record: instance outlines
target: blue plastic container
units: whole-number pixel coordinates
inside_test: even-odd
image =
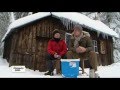
[[[77,77],[79,74],[79,67],[80,59],[61,59],[61,64],[62,76],[65,78],[77,78]]]

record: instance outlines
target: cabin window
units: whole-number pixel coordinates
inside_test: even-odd
[[[97,40],[92,40],[93,46],[93,48],[94,52],[98,53],[98,49]]]
[[[71,34],[70,33],[66,33],[65,36],[65,41],[67,45],[67,49],[69,50],[70,44]]]
[[[106,45],[105,41],[100,41],[100,50],[101,54],[106,54]]]
[[[70,33],[66,33],[65,36],[65,41],[67,45],[68,51],[70,47],[70,43],[71,35]],[[93,44],[94,51],[97,53],[98,53],[98,49],[97,40],[92,40]]]

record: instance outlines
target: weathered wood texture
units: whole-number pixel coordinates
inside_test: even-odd
[[[59,29],[61,33],[62,38],[65,39],[65,33],[68,32],[70,33],[73,32],[72,28],[73,26],[72,23],[69,29],[71,30],[66,30],[65,26],[59,21],[61,20],[51,17],[46,17],[46,18],[39,20],[30,24],[24,26],[20,28],[17,28],[17,31],[11,34],[11,36],[8,36],[10,37],[6,39],[4,47],[4,53],[3,57],[6,58],[9,63],[10,67],[12,65],[25,65],[26,67],[34,70],[45,71],[47,70],[46,60],[48,59],[46,57],[47,53],[47,46],[48,42],[52,37],[52,31],[55,29]],[[112,63],[113,61],[113,45],[112,38],[110,37],[107,38],[109,39],[104,39],[101,35],[98,37],[97,38],[97,34],[95,31],[89,30],[85,28],[84,29],[84,30],[89,32],[91,36],[92,39],[97,40],[98,44],[98,65],[107,65]],[[106,52],[105,54],[101,54],[100,49],[100,42],[101,40],[105,42]]]
[[[19,30],[11,35],[10,38],[11,36],[10,40],[9,37],[5,42],[4,50],[5,50],[4,54],[4,58],[6,58],[10,64],[10,66],[13,65],[24,65],[28,68],[35,70],[45,71],[47,69],[46,64],[47,46],[48,42],[52,37],[52,32],[54,29],[58,29],[61,30],[61,34],[63,39],[65,36],[65,28],[60,21],[54,18],[49,17],[44,19],[43,19],[39,21],[35,22],[34,23],[21,28],[19,28]]]

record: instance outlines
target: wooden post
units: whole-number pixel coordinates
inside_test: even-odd
[[[84,60],[81,60],[81,63],[82,67],[81,65],[82,69],[82,74],[84,74]]]

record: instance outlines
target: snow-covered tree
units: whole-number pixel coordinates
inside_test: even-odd
[[[116,33],[117,31],[117,33],[119,36],[120,37],[120,12],[110,12],[112,13],[108,13],[109,19],[109,24],[110,28],[112,28]],[[116,62],[120,61],[120,38],[119,39],[113,38],[114,44],[114,61]]]
[[[33,13],[31,12],[0,12],[0,56],[2,53],[3,47],[3,43],[1,41],[2,37],[3,37],[7,30],[9,25],[13,22],[14,22],[14,20],[21,18],[25,16],[30,15]]]
[[[120,37],[120,12],[81,12],[92,19],[99,19],[100,20],[107,25],[116,32],[117,32],[117,33],[119,36]],[[113,54],[114,58],[114,62],[116,62],[120,61],[120,38],[119,39],[115,38],[113,38],[113,43],[114,41],[113,46],[114,44],[113,48],[114,48]]]
[[[15,18],[16,19],[18,19],[32,14],[32,12],[14,12]]]
[[[10,23],[10,12],[0,12],[0,54],[1,56],[3,47],[1,46],[3,46],[1,42],[1,40],[4,34],[5,34]]]

